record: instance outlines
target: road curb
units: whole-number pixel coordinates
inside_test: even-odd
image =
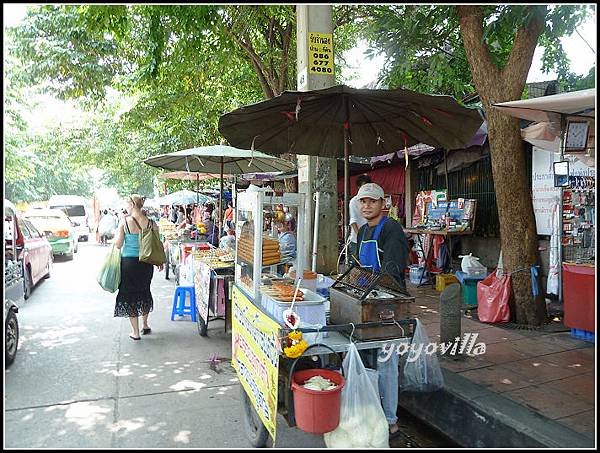
[[[399,392],[399,405],[423,422],[432,426],[463,447],[488,448],[492,447],[503,448],[561,448],[594,447],[594,439],[573,430],[532,410],[469,380],[455,373],[442,368],[445,381],[444,390],[428,393]]]

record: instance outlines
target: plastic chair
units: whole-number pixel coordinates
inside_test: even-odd
[[[191,315],[191,320],[196,323],[196,307],[195,288],[192,286],[177,286],[174,296],[173,303],[171,318],[173,322],[175,315],[180,316]],[[186,305],[186,301],[188,292],[190,296],[190,305]]]

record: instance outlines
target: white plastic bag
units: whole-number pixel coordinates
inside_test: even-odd
[[[461,264],[461,268],[463,272],[469,274],[474,273],[478,270],[483,270],[485,273],[486,267],[481,264],[478,257],[474,257],[471,252],[469,255],[460,255],[459,258],[462,258]]]
[[[343,362],[346,382],[341,394],[340,424],[334,431],[324,434],[324,439],[328,448],[389,448],[389,438],[388,423],[385,417],[377,392],[374,387],[369,373],[363,364],[356,346],[352,343]]]
[[[183,263],[180,267],[179,272],[180,272],[179,277],[179,282],[180,286],[195,286],[194,280],[194,276],[193,263],[192,255],[188,255]]]
[[[403,391],[422,392],[431,392],[441,389],[444,385],[444,380],[436,353],[437,349],[431,354],[427,353],[428,349],[427,347],[430,343],[426,333],[419,319],[417,319],[412,344],[403,369],[403,378],[399,388]],[[431,347],[428,351],[431,352]]]

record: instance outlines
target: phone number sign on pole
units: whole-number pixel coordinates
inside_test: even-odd
[[[314,74],[333,75],[334,71],[333,50],[333,35],[328,33],[317,33],[309,32],[309,56],[308,63],[309,73]]]

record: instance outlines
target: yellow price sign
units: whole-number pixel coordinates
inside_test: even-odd
[[[334,71],[333,44],[333,34],[325,33],[317,33],[309,32],[309,48],[308,63],[309,73],[314,74],[333,75]]]

